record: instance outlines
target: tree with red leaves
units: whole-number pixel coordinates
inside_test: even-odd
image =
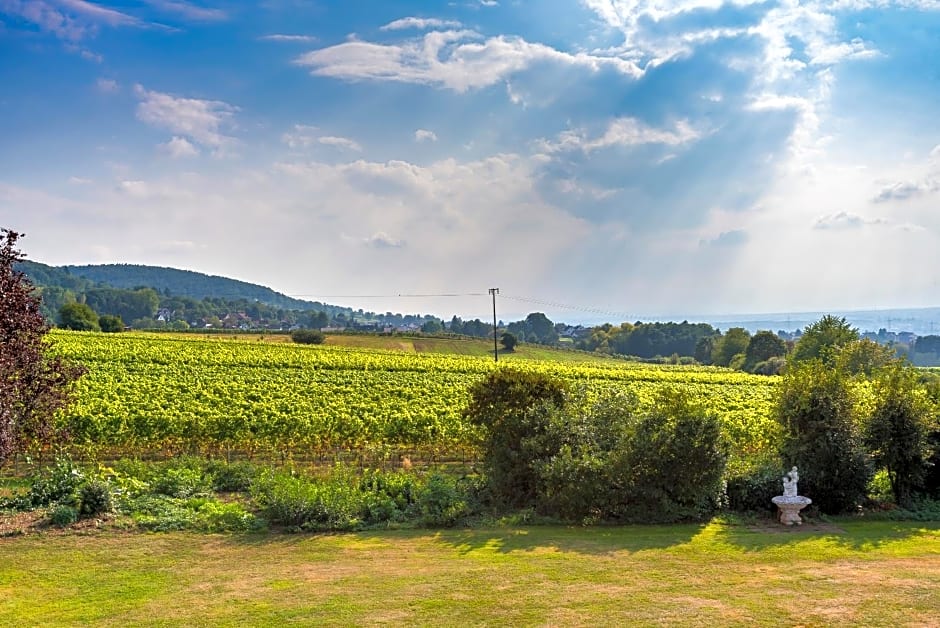
[[[14,268],[14,264],[26,257],[14,247],[21,234],[8,229],[0,229],[0,467],[17,454],[35,447],[46,448],[60,441],[65,436],[55,425],[55,412],[64,407],[68,400],[70,384],[84,373],[84,369],[49,353],[49,344],[43,340],[49,328],[40,311],[40,300],[26,276]]]

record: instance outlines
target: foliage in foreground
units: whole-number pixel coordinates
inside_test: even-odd
[[[531,507],[544,514],[570,520],[673,521],[704,518],[719,508],[723,500],[723,475],[727,458],[720,422],[680,389],[663,389],[651,406],[642,406],[634,394],[612,394],[593,401],[568,394],[560,381],[504,368],[491,374],[472,389],[468,415],[486,429],[484,462],[488,494],[498,506]]]
[[[792,366],[783,379],[777,409],[777,418],[784,427],[785,438],[781,450],[781,460],[800,469],[800,494],[812,496],[814,505],[823,513],[836,514],[853,510],[864,501],[868,484],[872,474],[866,450],[863,446],[852,388],[845,371],[827,366],[822,360],[812,359]]]
[[[271,523],[301,530],[345,530],[410,523],[432,527],[451,527],[462,517],[469,514],[466,487],[453,477],[437,473],[421,475],[404,471],[390,472],[368,470],[360,475],[338,466],[327,475],[319,478],[272,470],[264,472],[251,492],[264,514]]]
[[[83,369],[69,364],[60,357],[52,356],[44,341],[48,328],[40,310],[40,302],[32,286],[23,273],[14,270],[14,265],[25,257],[14,247],[21,234],[3,228],[0,232],[0,465],[13,456],[32,446],[47,447],[60,438],[61,432],[55,424],[55,413],[67,404],[69,384],[83,374]]]

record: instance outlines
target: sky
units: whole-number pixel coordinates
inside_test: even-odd
[[[507,320],[538,310],[560,319],[641,320],[667,315],[848,310],[940,306],[940,0],[838,0],[830,2],[723,0],[457,0],[450,2],[271,0],[256,2],[173,0],[0,0],[0,226],[27,234],[19,243],[29,259],[49,264],[132,263],[176,267],[258,283],[293,296],[372,311],[491,317],[489,288],[499,287],[500,318]]]

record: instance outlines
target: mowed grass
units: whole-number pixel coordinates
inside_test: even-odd
[[[0,539],[0,625],[62,625],[85,623],[104,625],[276,625],[291,621],[311,625],[625,625],[940,625],[940,532],[935,524],[849,522],[833,527],[771,531],[724,525],[593,528],[538,527],[432,531],[391,531],[326,535],[203,536],[187,534],[96,533],[89,535],[49,535]]]

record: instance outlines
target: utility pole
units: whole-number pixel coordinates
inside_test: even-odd
[[[494,362],[498,362],[497,326],[496,307],[496,295],[499,294],[499,288],[490,288],[488,291],[492,297],[493,307],[493,323],[494,345]]]

